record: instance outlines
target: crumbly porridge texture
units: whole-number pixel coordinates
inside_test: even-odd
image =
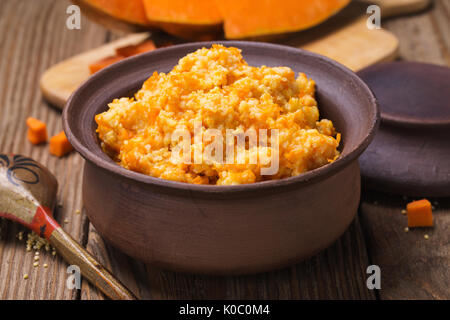
[[[319,112],[315,98],[315,83],[304,74],[295,77],[294,71],[287,67],[253,67],[248,65],[237,48],[214,45],[210,49],[204,48],[185,56],[168,74],[155,72],[143,85],[133,98],[118,98],[109,104],[109,110],[97,115],[95,119],[98,125],[97,131],[105,151],[115,159],[124,168],[159,178],[195,184],[226,185],[244,184],[273,179],[291,177],[322,166],[337,158],[340,135],[336,134],[332,121],[325,119],[319,120]],[[171,137],[174,130],[188,130],[194,138],[194,123],[202,123],[202,132],[211,128],[222,130],[224,136],[227,129],[231,129],[236,133],[252,129],[279,129],[279,169],[276,174],[268,176],[261,175],[261,167],[265,165],[259,161],[255,164],[224,164],[203,160],[200,164],[174,163],[171,159],[171,153],[176,144]],[[258,146],[251,148],[247,146],[245,152],[246,160],[251,154],[267,151]],[[192,137],[192,149],[205,150],[206,142],[195,143]],[[276,152],[268,145],[269,152]]]

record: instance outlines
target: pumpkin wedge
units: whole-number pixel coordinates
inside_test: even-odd
[[[146,16],[144,6],[142,0],[84,0],[84,4],[85,3],[111,16],[124,21],[134,24],[142,25],[146,26],[150,24]]]
[[[165,31],[178,37],[190,39],[194,38],[199,39],[208,39],[208,37],[222,32],[221,28],[222,24],[222,17],[214,1],[210,0],[142,0],[144,4],[147,19],[156,24]]]
[[[224,20],[224,29],[226,38],[232,39],[254,37],[273,34],[277,34],[302,30],[318,24],[322,22],[337,12],[348,4],[350,0],[253,0],[214,0]]]

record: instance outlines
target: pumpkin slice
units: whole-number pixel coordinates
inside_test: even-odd
[[[84,0],[85,3],[111,16],[121,20],[135,24],[141,25],[145,25],[145,26],[150,24],[146,16],[144,6],[142,0]]]
[[[118,55],[113,55],[115,56],[111,56],[104,58],[89,65],[90,73],[91,74],[93,74],[106,67],[124,59],[126,57]]]
[[[129,57],[157,49],[153,41],[151,40],[147,40],[143,42],[135,45],[129,45],[124,47],[116,48],[116,53],[118,56]]]
[[[286,0],[282,1],[274,0],[214,0],[224,19],[224,28],[226,37],[231,39],[252,37],[298,31],[311,27],[320,23],[337,12],[348,4],[351,0]]]
[[[155,23],[161,28],[168,33],[186,39],[209,39],[222,32],[221,28],[222,24],[222,17],[213,0],[207,0],[143,0],[147,19]]]

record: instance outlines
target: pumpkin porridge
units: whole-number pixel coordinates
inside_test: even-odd
[[[96,116],[97,130],[103,149],[124,168],[159,178],[197,184],[224,185],[242,184],[291,177],[322,166],[336,159],[339,155],[338,147],[340,138],[330,120],[324,119],[319,120],[319,111],[315,97],[315,83],[304,74],[295,75],[294,71],[287,67],[253,67],[248,65],[237,48],[214,45],[209,49],[203,48],[180,59],[178,64],[168,74],[155,72],[143,85],[133,98],[118,98],[109,104],[109,110]],[[227,139],[205,139],[206,132],[213,129],[224,136],[245,134],[245,143],[237,148],[232,161],[217,161],[217,149],[213,158],[206,156],[198,158],[195,151],[203,152],[214,142],[223,143],[223,150],[231,142]],[[179,152],[179,140],[173,138],[174,133],[180,130],[189,134],[188,161],[173,161],[173,153]],[[277,171],[268,175],[261,173],[271,164],[263,160],[263,153],[277,160]],[[263,141],[262,132],[267,132],[268,143],[249,143],[247,132],[256,132],[258,142]],[[196,139],[196,133],[200,133],[200,139]],[[276,144],[274,139],[276,131]]]

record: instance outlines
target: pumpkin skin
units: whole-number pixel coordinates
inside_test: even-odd
[[[146,26],[150,26],[150,23],[146,16],[144,6],[142,0],[84,0],[85,3],[111,16],[124,21],[134,24]]]
[[[229,39],[234,39],[254,37],[298,31],[312,27],[322,22],[346,6],[352,0],[285,0],[281,1],[277,0],[214,0],[221,13],[224,18],[224,25],[225,37]]]

